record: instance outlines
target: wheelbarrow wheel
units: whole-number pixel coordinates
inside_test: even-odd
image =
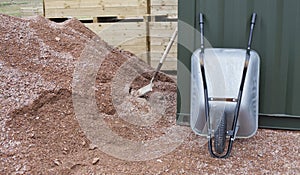
[[[226,119],[225,114],[223,114],[220,121],[216,131],[215,130],[214,137],[214,146],[215,150],[218,154],[222,154],[224,152],[226,141],[227,124],[227,120]]]

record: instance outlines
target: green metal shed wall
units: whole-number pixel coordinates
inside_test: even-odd
[[[213,47],[224,47],[245,48],[247,42],[249,30],[249,22],[252,12],[256,12],[258,16],[253,39],[252,48],[258,52],[261,58],[260,89],[260,113],[265,114],[283,114],[295,116],[300,116],[300,13],[300,0],[198,0],[179,0],[179,14],[178,57],[178,99],[177,112],[179,118],[189,114],[190,100],[190,75],[184,68],[190,69],[190,60],[192,51],[199,48],[199,35],[197,35],[199,16],[199,11],[205,14],[205,37]],[[187,26],[196,27],[196,31],[188,31]]]

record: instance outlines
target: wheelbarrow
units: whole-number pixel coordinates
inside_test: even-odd
[[[251,18],[248,44],[246,49],[228,48],[204,48],[204,16],[200,12],[200,49],[194,51],[191,60],[191,118],[190,123],[192,130],[198,135],[208,137],[208,148],[211,156],[217,158],[225,158],[229,157],[232,148],[233,142],[236,138],[248,138],[252,136],[256,133],[258,126],[258,112],[259,90],[259,76],[260,58],[257,52],[251,49],[253,32],[257,15],[253,13]]]

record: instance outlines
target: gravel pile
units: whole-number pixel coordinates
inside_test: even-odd
[[[291,174],[300,174],[300,159],[299,155],[300,131],[259,130],[253,138],[236,140],[233,147],[231,157],[225,160],[213,159],[208,155],[206,138],[195,136],[189,128],[175,125],[176,103],[176,81],[161,72],[155,81],[154,91],[140,98],[130,94],[149,82],[153,70],[131,53],[110,46],[76,19],[71,19],[62,23],[54,23],[42,17],[35,17],[23,19],[0,15],[0,158],[0,174],[147,174]]]

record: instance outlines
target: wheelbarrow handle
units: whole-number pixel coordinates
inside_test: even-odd
[[[200,43],[201,53],[204,53],[204,16],[201,12],[199,15],[200,34]]]
[[[199,23],[202,24],[204,24],[204,17],[202,13],[200,13],[199,16],[200,20],[199,18]]]
[[[250,30],[248,42],[247,49],[247,55],[250,56],[251,47],[253,35],[253,32],[256,21],[257,15],[256,13],[253,13],[251,18],[250,25]]]
[[[253,13],[251,19],[251,24],[255,25],[256,19],[257,18],[257,14],[255,13]]]

